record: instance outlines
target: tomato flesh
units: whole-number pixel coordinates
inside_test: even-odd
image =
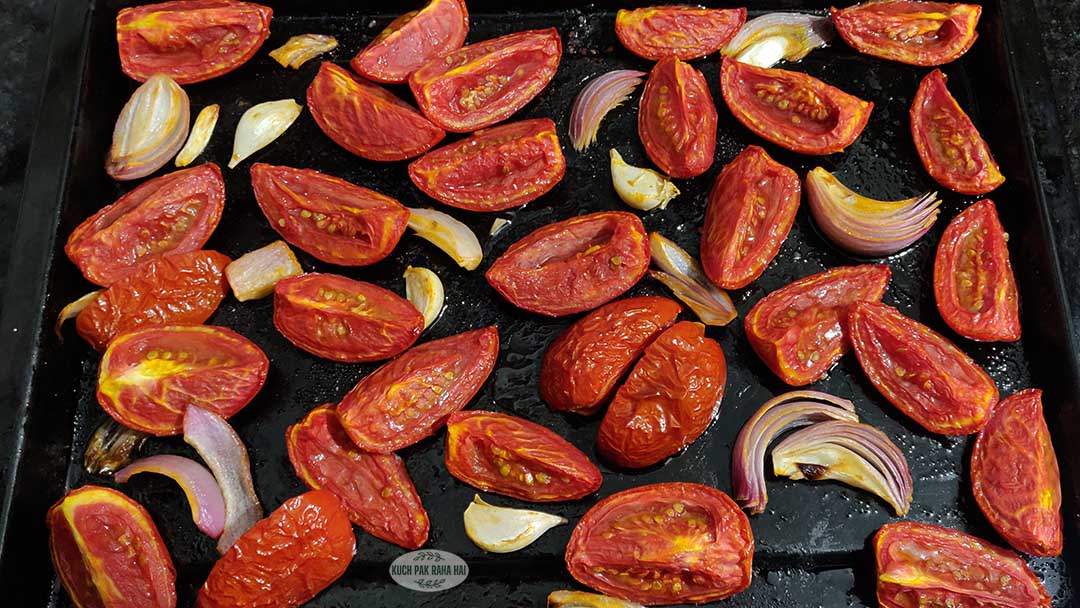
[[[919,66],[938,66],[953,61],[968,51],[978,36],[976,29],[982,9],[979,5],[897,0],[876,0],[841,9],[831,8],[831,17],[838,33],[849,45],[862,53],[881,58]]]
[[[366,47],[350,61],[350,66],[359,74],[374,81],[386,83],[401,83],[406,81],[409,75],[431,60],[461,47],[467,36],[469,25],[467,8],[463,0],[431,0],[426,6],[419,10],[406,13],[394,20]]]
[[[692,6],[657,6],[632,10],[620,9],[616,15],[615,32],[621,43],[634,54],[651,61],[658,61],[669,57],[684,60],[696,59],[720,50],[733,38],[745,22],[747,9],[711,9]]]
[[[716,143],[717,113],[708,85],[701,73],[687,63],[674,59],[664,59],[654,66],[644,87],[638,113],[638,132],[649,158],[663,171],[672,177],[689,178],[702,174],[712,165]]]

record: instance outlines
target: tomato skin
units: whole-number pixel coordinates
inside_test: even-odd
[[[421,9],[403,14],[390,23],[374,40],[350,61],[351,68],[365,78],[381,83],[404,83],[409,75],[434,58],[460,48],[465,41],[469,28],[468,10],[463,0],[432,0]]]
[[[651,257],[645,229],[640,219],[632,213],[618,211],[586,214],[541,227],[512,245],[491,266],[485,276],[489,284],[512,304],[527,311],[554,317],[586,311],[612,300],[628,290],[642,278],[647,270]]]
[[[854,142],[865,128],[874,105],[803,73],[775,68],[761,68],[740,62],[730,57],[724,57],[721,66],[721,93],[730,110],[741,123],[760,137],[794,152],[811,155],[826,155],[842,151]],[[810,102],[805,99],[818,99],[819,103]]]
[[[464,407],[475,396],[494,368],[499,349],[498,331],[493,325],[418,345],[365,377],[346,395],[337,407],[339,421],[354,444],[364,451],[385,454],[410,446],[431,435],[444,425],[448,416]]]
[[[544,89],[555,75],[562,53],[561,40],[555,27],[542,30],[522,31],[473,44],[432,59],[410,75],[409,85],[422,112],[431,122],[448,131],[461,133],[474,131],[503,121],[525,106]]]
[[[639,57],[652,61],[658,61],[669,57],[684,60],[696,59],[720,50],[732,39],[746,21],[746,8],[728,9],[711,9],[694,6],[656,6],[631,10],[621,9],[616,13],[615,32],[623,46]]]
[[[978,37],[976,29],[982,9],[979,5],[897,0],[875,0],[842,9],[830,8],[831,18],[837,31],[847,44],[864,54],[918,66],[936,66],[954,61],[968,51]]]
[[[574,528],[565,555],[568,570],[578,582],[599,592],[650,606],[689,603],[699,604],[723,599],[746,589],[751,582],[754,541],[748,518],[727,494],[711,487],[694,483],[674,482],[640,486],[611,495],[590,508]],[[643,582],[653,582],[647,589]]]
[[[886,524],[873,536],[877,567],[877,598],[882,608],[908,608],[912,606],[937,606],[1019,608],[1050,608],[1051,599],[1038,579],[1023,560],[1013,552],[956,530],[931,524],[904,521]]]
[[[255,524],[217,561],[197,596],[195,608],[291,608],[309,601],[343,574],[354,556],[356,541],[348,516],[332,493],[322,490],[315,490],[290,498],[268,516]]]
[[[760,358],[781,380],[792,386],[803,386],[821,379],[851,347],[847,327],[848,310],[853,303],[859,301],[881,302],[892,273],[887,265],[861,265],[849,267],[838,267],[800,279],[769,294],[757,302],[745,318],[744,325],[748,341]]]
[[[611,394],[617,382],[656,336],[672,325],[682,309],[681,305],[668,298],[653,296],[643,296],[614,301],[595,310],[578,320],[549,346],[542,360],[539,385],[540,396],[552,409],[585,414],[595,413]]]
[[[961,350],[941,335],[885,304],[862,301],[851,305],[848,317],[848,334],[862,368],[871,382],[883,396],[904,413],[931,432],[949,435],[962,435],[977,432],[986,425],[991,409],[998,400],[998,390],[990,376]]]
[[[143,82],[156,73],[163,73],[181,85],[204,81],[230,72],[248,61],[257,51],[268,36],[273,10],[269,7],[252,3],[227,0],[178,0],[121,9],[117,15],[116,28],[122,71],[133,79]]]
[[[141,505],[121,493],[111,489],[87,484],[69,492],[49,509],[46,518],[52,562],[66,591],[77,606],[85,608],[176,608],[175,580],[176,574],[171,558],[151,517]]]
[[[542,196],[562,180],[566,167],[553,120],[542,118],[506,124],[479,131],[470,137],[429,152],[409,165],[409,175],[413,183],[426,194],[447,205],[471,211],[499,211],[521,206]]]
[[[411,550],[419,549],[427,540],[431,524],[402,459],[396,454],[373,454],[361,451],[351,441],[338,421],[334,405],[327,404],[314,409],[300,422],[287,428],[286,437],[289,458],[298,476],[313,490],[326,489],[337,497],[350,520],[374,536]]]
[[[654,66],[644,87],[638,113],[638,133],[649,157],[660,169],[671,177],[688,178],[702,174],[712,165],[715,149],[718,114],[707,83],[701,73],[687,63],[671,58],[662,60]]]
[[[725,289],[741,289],[758,278],[778,252],[794,221],[801,197],[801,182],[794,171],[772,159],[762,148],[750,145],[720,171],[709,195],[701,241],[701,259],[704,272],[713,283]]]
[[[580,499],[598,490],[602,482],[602,474],[586,455],[560,436],[547,428],[519,417],[488,411],[469,410],[454,412],[448,420],[445,462],[448,472],[459,480],[483,491],[496,493],[531,502],[553,502]]]

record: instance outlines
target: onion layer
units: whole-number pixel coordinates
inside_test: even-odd
[[[215,478],[207,468],[192,459],[175,455],[162,454],[139,459],[116,473],[115,480],[119,483],[126,483],[131,476],[145,472],[156,473],[167,476],[179,484],[187,497],[191,510],[193,520],[200,531],[215,539],[221,536],[225,523],[225,508],[224,499]]]
[[[148,438],[150,434],[128,428],[110,417],[93,432],[84,453],[84,469],[89,473],[99,475],[110,473],[122,467],[128,463],[132,455]]]
[[[279,240],[270,244],[245,254],[228,264],[225,269],[225,275],[236,299],[241,302],[266,297],[272,293],[276,284],[283,279],[303,274],[303,270],[292,251],[284,241]]]
[[[86,294],[76,300],[65,305],[54,324],[54,332],[58,338],[62,338],[62,327],[65,322],[76,317],[99,297],[103,290],[97,290]]]
[[[615,70],[598,76],[590,81],[580,92],[573,103],[570,118],[569,134],[573,147],[580,152],[589,147],[595,140],[601,122],[606,114],[626,101],[635,88],[640,85],[646,73],[633,70]]]
[[[661,270],[649,270],[649,276],[659,281],[669,288],[677,298],[689,306],[704,324],[714,326],[725,326],[737,317],[737,312],[728,294],[708,280],[697,260],[676,244],[657,232],[653,232],[649,235],[652,263]]]
[[[835,30],[832,25],[830,18],[800,13],[777,12],[764,15],[746,22],[736,35],[721,52],[723,56],[732,56],[738,61],[765,68],[770,68],[781,60],[798,61],[815,49],[825,47],[835,36]]]
[[[231,170],[248,157],[271,143],[283,134],[296,120],[303,108],[291,98],[257,104],[249,109],[242,115],[236,129],[232,155],[228,166]]]
[[[462,267],[471,271],[478,267],[483,257],[482,249],[476,236],[465,224],[445,213],[431,209],[409,208],[410,214],[408,225],[420,236],[448,254]]]
[[[132,180],[147,176],[163,166],[178,152],[188,136],[190,117],[190,108],[188,96],[180,86],[170,78],[162,74],[155,74],[138,87],[121,111],[116,123],[106,164],[106,172],[115,180]]]

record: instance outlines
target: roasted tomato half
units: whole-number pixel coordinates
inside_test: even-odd
[[[254,525],[217,561],[197,596],[196,608],[271,608],[300,606],[314,597],[343,574],[354,556],[356,539],[347,515],[334,495],[326,491],[316,490],[291,498],[267,517]]]
[[[387,454],[415,443],[431,435],[443,425],[450,414],[463,408],[477,393],[493,369],[498,355],[499,345],[497,329],[493,326],[460,334],[418,345],[365,377],[343,398],[337,409],[339,420],[351,440],[364,451]]]
[[[977,38],[976,28],[982,9],[979,5],[897,0],[875,0],[842,9],[831,8],[831,18],[840,36],[851,46],[862,53],[881,58],[921,66],[936,66],[951,62],[966,53]]]
[[[311,489],[327,489],[338,498],[351,521],[376,537],[409,549],[417,549],[427,541],[430,522],[402,459],[395,454],[374,454],[361,451],[355,446],[339,423],[334,406],[324,405],[313,410],[300,422],[287,430],[287,446],[289,458],[297,474]]]
[[[308,106],[315,121],[325,134],[346,150],[363,158],[376,161],[400,161],[417,156],[427,151],[444,138],[445,132],[434,125],[411,106],[382,87],[351,75],[348,71],[325,61],[307,91]]]
[[[649,157],[662,171],[675,178],[689,178],[702,174],[712,165],[716,143],[717,111],[707,84],[702,74],[690,65],[676,59],[665,59],[656,64],[651,71],[643,91],[638,114],[638,133]]]
[[[351,60],[350,65],[358,74],[375,81],[386,83],[401,83],[406,81],[410,74],[432,59],[461,47],[467,36],[469,25],[467,8],[463,0],[432,0],[420,10],[408,12],[395,19],[373,41]]]
[[[945,75],[939,70],[935,69],[922,80],[910,110],[911,130],[916,149],[924,166],[933,179],[943,186],[960,193],[975,195],[986,194],[1001,185],[1005,180],[986,143],[968,116],[960,107],[947,88]]]
[[[880,302],[892,274],[887,265],[863,265],[850,267],[838,267],[800,279],[767,295],[755,304],[745,319],[744,327],[750,345],[767,366],[786,383],[793,386],[807,385],[820,379],[851,347],[847,333],[847,318],[851,304],[860,301]]]
[[[432,151],[410,164],[409,175],[414,184],[428,195],[445,204],[470,211],[498,211],[521,206],[545,194],[563,179],[566,166],[553,121],[546,117],[502,125],[477,132],[473,136]]]
[[[956,530],[931,524],[912,522],[897,522],[884,525],[875,535],[874,540],[877,568],[877,597],[882,608],[908,608],[919,606],[995,607],[1000,608],[1050,608],[1051,599],[1038,579],[1019,556],[1012,552]]]
[[[512,304],[525,310],[553,317],[586,311],[612,300],[628,290],[644,276],[651,258],[647,237],[642,222],[636,215],[626,212],[600,212],[579,216],[539,228],[514,244],[494,262],[485,275],[489,284]]]
[[[780,69],[761,68],[724,56],[721,68],[721,89],[723,97],[732,113],[742,124],[762,138],[792,151],[810,155],[824,155],[842,151],[855,141],[865,127],[873,107],[873,103],[865,101],[803,73]]]
[[[456,478],[483,491],[492,492],[531,502],[553,502],[580,499],[596,491],[602,483],[602,474],[586,455],[560,436],[545,427],[518,417],[489,411],[470,410],[456,412],[449,417],[445,461],[448,472]]]
[[[672,325],[682,309],[681,305],[668,298],[653,296],[643,296],[612,302],[588,314],[576,322],[550,345],[543,358],[540,371],[539,392],[544,401],[554,409],[589,415],[598,410],[607,399],[619,380],[657,335]]]
[[[280,333],[296,346],[319,357],[346,362],[369,362],[391,358],[405,351],[416,341],[424,327],[423,317],[412,303],[390,291],[376,285],[331,274],[309,273],[279,281],[274,288],[274,324]]]
[[[702,57],[722,49],[744,24],[747,12],[745,8],[729,9],[712,9],[695,6],[656,6],[632,10],[620,9],[616,15],[615,32],[621,43],[634,54],[651,61],[657,61],[667,58],[688,60]]]
[[[50,508],[47,515],[51,558],[61,582],[77,607],[134,608],[172,608],[176,606],[175,571],[171,558],[153,521],[143,507],[120,492],[102,487],[87,485],[70,492]]]
[[[117,15],[116,28],[121,66],[126,75],[143,82],[156,73],[163,73],[181,85],[204,81],[227,73],[239,67],[251,58],[269,35],[273,9],[258,4],[228,0],[179,0],[121,9]]]
[[[862,368],[879,392],[904,413],[931,432],[952,435],[971,434],[986,426],[990,411],[998,399],[998,390],[989,375],[961,350],[941,335],[885,304],[862,301],[851,305],[848,318],[848,334]]]
[[[724,167],[718,176],[709,195],[700,247],[703,270],[712,282],[725,289],[742,288],[759,277],[778,252],[794,221],[801,197],[801,185],[798,175],[791,169],[775,161],[761,147],[749,146]]]
[[[555,27],[542,30],[523,31],[473,44],[435,58],[411,74],[409,84],[421,110],[433,123],[451,132],[469,132],[501,122],[522,108],[545,88],[556,72],[562,54],[561,41]]]
[[[605,594],[624,598],[647,605],[695,604],[716,601],[744,590],[750,585],[754,542],[748,518],[728,495],[718,489],[695,483],[662,483],[642,486],[619,492],[597,503],[579,521],[568,544],[565,557],[569,572],[580,583]]]
[[[252,184],[257,202],[273,228],[288,242],[325,262],[349,266],[362,266],[378,262],[390,254],[404,233],[409,219],[409,211],[393,198],[316,171],[256,163],[251,166]]]
[[[1029,554],[1043,556],[1057,556],[1063,551],[1060,476],[1058,464],[1044,417],[1040,390],[1028,389],[1006,398],[997,404],[986,427],[977,435],[971,459],[972,488],[977,504],[1002,537],[1017,549]]]

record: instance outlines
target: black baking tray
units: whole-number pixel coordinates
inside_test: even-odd
[[[3,301],[0,401],[7,409],[0,425],[3,501],[0,516],[0,579],[7,606],[69,606],[49,563],[43,514],[68,488],[111,481],[86,475],[79,464],[88,434],[106,417],[93,399],[98,356],[68,328],[61,342],[50,329],[61,306],[91,289],[61,252],[65,237],[82,220],[135,185],[112,182],[102,170],[115,116],[136,85],[119,70],[114,32],[116,0],[59,0],[46,80],[18,224],[8,286]],[[992,374],[1004,396],[1030,386],[1044,388],[1046,413],[1062,468],[1066,534],[1064,558],[1028,560],[1060,607],[1075,605],[1079,576],[1077,516],[1080,446],[1071,436],[1080,425],[1076,321],[1069,309],[1080,305],[1080,210],[1065,159],[1035,13],[1030,0],[986,2],[976,45],[964,58],[945,67],[951,89],[990,143],[1008,180],[993,196],[1011,237],[1009,243],[1021,294],[1024,338],[1014,345],[982,345],[954,336],[937,315],[929,282],[935,245],[945,224],[974,198],[943,192],[943,215],[932,232],[911,249],[887,260],[894,276],[885,300],[955,340]],[[501,300],[481,277],[488,264],[511,243],[541,225],[586,212],[623,208],[609,185],[607,149],[615,145],[632,164],[648,164],[636,134],[636,100],[612,113],[600,129],[600,143],[581,155],[570,148],[566,134],[570,102],[587,79],[609,69],[650,67],[620,47],[613,33],[614,4],[545,3],[543,8],[472,1],[470,42],[527,28],[558,27],[565,53],[555,80],[515,118],[549,116],[557,122],[568,164],[566,179],[548,194],[521,210],[496,214],[453,213],[480,234],[485,263],[469,274],[419,238],[407,234],[391,258],[369,268],[339,269],[297,252],[305,269],[337,272],[403,291],[402,272],[408,264],[432,267],[446,283],[448,310],[425,340],[497,322],[502,343],[498,367],[471,405],[524,416],[554,429],[593,457],[597,420],[552,413],[535,392],[539,354],[574,318],[548,319],[522,313]],[[756,143],[801,174],[820,164],[858,191],[880,198],[901,198],[938,188],[923,171],[908,134],[908,108],[924,69],[864,57],[839,42],[794,66],[876,104],[867,129],[846,153],[817,158],[796,155],[763,143],[735,121],[719,99],[717,56],[694,62],[709,81],[720,115],[715,164],[703,177],[678,183],[683,193],[667,210],[643,215],[644,222],[695,253],[707,190],[719,169],[747,144]],[[564,569],[563,550],[573,525],[595,498],[545,507],[572,520],[521,552],[502,556],[486,555],[465,538],[460,515],[475,491],[446,474],[441,433],[402,452],[433,522],[428,546],[458,553],[470,566],[469,580],[452,590],[427,595],[397,587],[387,574],[390,561],[406,551],[358,531],[358,554],[343,578],[309,604],[313,606],[540,606],[550,590],[577,587]],[[895,520],[883,502],[842,485],[771,480],[769,509],[751,520],[756,542],[753,584],[725,606],[876,606],[870,536],[881,524]],[[249,447],[258,494],[269,511],[304,489],[285,456],[284,429],[317,404],[336,401],[374,366],[341,364],[318,359],[291,347],[271,326],[271,300],[242,303],[228,298],[210,322],[234,328],[259,344],[273,361],[266,387],[232,422]],[[282,69],[265,54],[296,33],[330,33],[342,44],[328,59],[343,64],[397,14],[420,3],[379,8],[341,0],[276,2],[271,38],[254,59],[231,75],[187,87],[194,111],[209,103],[222,103],[222,116],[206,157],[225,166],[238,116],[254,103],[288,97],[302,102],[318,60],[297,71]],[[816,388],[854,399],[862,418],[884,430],[907,453],[916,487],[909,519],[953,526],[1001,544],[972,501],[966,475],[971,439],[929,435],[880,398],[849,355]],[[408,180],[404,163],[378,164],[355,158],[323,136],[306,110],[285,136],[226,175],[228,197],[222,224],[208,245],[234,257],[278,238],[256,207],[246,170],[253,161],[310,167],[386,193],[411,206],[431,204]],[[787,389],[753,355],[738,323],[708,331],[723,347],[729,367],[727,391],[719,417],[699,441],[663,465],[636,473],[614,472],[601,463],[606,478],[598,496],[649,482],[691,480],[730,490],[730,448],[741,425],[763,401]],[[179,606],[189,606],[216,557],[212,542],[195,531],[181,491],[164,478],[141,475],[122,488],[151,511],[177,564]],[[837,265],[859,262],[833,248],[815,230],[805,205],[778,257],[759,280],[732,295],[742,315],[765,294],[795,279]],[[824,12],[827,2],[748,2],[752,15],[780,8]],[[191,452],[175,438],[150,442],[142,452]],[[513,220],[510,227],[492,239],[487,231],[496,216]],[[647,279],[629,293],[665,293]],[[502,497],[488,497],[498,505],[518,504]]]

